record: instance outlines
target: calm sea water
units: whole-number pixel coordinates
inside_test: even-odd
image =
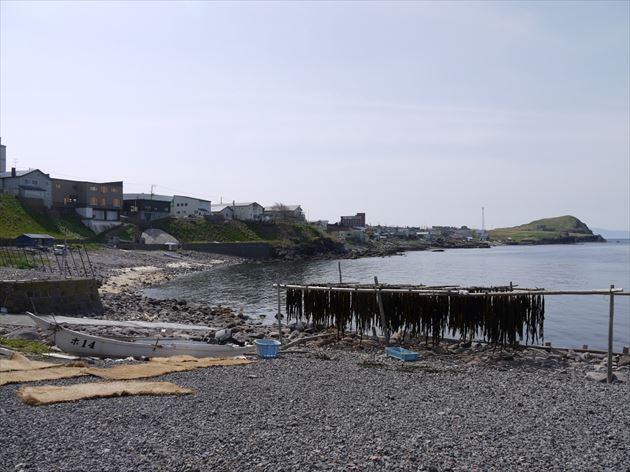
[[[521,287],[539,287],[549,289],[606,289],[612,284],[630,291],[630,240],[616,242],[569,245],[526,246],[506,246],[487,249],[450,249],[443,252],[409,252],[404,255],[384,258],[369,258],[341,261],[344,282],[373,283],[373,277],[378,276],[380,283],[404,283],[434,285],[506,285],[512,282]],[[243,309],[245,313],[271,324],[277,305],[276,291],[271,286],[274,282],[293,283],[339,282],[338,261],[312,261],[308,262],[287,262],[255,263],[215,268],[210,271],[191,274],[145,291],[148,296],[159,298],[184,298]],[[545,339],[558,346],[579,347],[586,343],[592,348],[605,349],[607,345],[609,298],[605,296],[548,296],[546,302]],[[615,297],[615,350],[630,345],[630,297]]]

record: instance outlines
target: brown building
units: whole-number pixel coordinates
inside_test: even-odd
[[[361,227],[365,227],[366,223],[366,217],[365,213],[358,213],[354,216],[341,216],[339,226],[346,228]]]
[[[118,221],[123,204],[123,181],[100,183],[59,179],[53,178],[52,183],[52,204],[55,209],[74,209],[83,219],[106,221]]]

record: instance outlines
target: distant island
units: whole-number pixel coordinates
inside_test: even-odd
[[[533,221],[529,223],[509,228],[499,228],[488,231],[490,240],[507,244],[568,244],[584,242],[606,242],[602,235],[594,234],[587,225],[574,216],[567,215],[558,217],[548,218]]]

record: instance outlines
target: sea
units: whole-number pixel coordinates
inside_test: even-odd
[[[180,298],[215,305],[228,306],[243,312],[262,324],[273,323],[277,307],[277,291],[271,286],[275,283],[299,284],[334,283],[339,282],[339,262],[344,283],[373,283],[376,275],[380,283],[405,284],[481,286],[513,285],[524,288],[542,288],[550,290],[579,290],[608,289],[612,285],[630,292],[630,239],[569,245],[500,246],[484,249],[447,249],[443,252],[421,251],[407,252],[402,255],[344,260],[273,262],[256,262],[216,267],[208,271],[188,274],[158,286],[145,289],[145,295],[156,298]],[[551,342],[553,346],[579,348],[586,344],[592,349],[607,349],[610,296],[593,295],[585,296],[546,296],[546,309],[544,329],[544,342]],[[619,351],[625,346],[630,346],[630,296],[614,296],[614,349]]]

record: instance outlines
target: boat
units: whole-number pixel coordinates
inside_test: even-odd
[[[92,335],[75,331],[64,327],[55,322],[51,322],[27,311],[28,316],[34,321],[39,328],[50,333],[53,341],[61,350],[67,353],[81,356],[107,358],[148,357],[169,357],[181,355],[189,355],[195,357],[232,357],[255,353],[255,346],[239,346],[228,344],[216,344],[172,338],[129,338],[129,340],[122,340]]]

